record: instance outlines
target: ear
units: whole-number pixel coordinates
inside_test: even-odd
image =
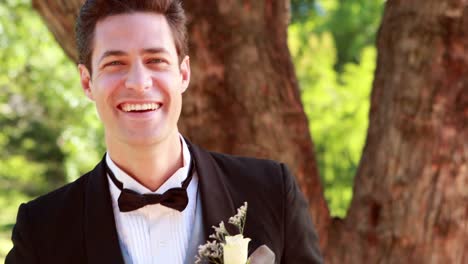
[[[92,90],[92,86],[90,73],[86,66],[82,64],[79,64],[78,67],[80,75],[80,79],[82,88],[86,95],[89,99],[94,101]]]
[[[191,72],[190,67],[190,58],[187,56],[185,56],[180,65],[180,71],[182,79],[182,93],[186,91],[188,87],[190,80],[190,76]]]

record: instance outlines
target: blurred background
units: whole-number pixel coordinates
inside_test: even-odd
[[[103,131],[92,104],[82,93],[75,64],[68,59],[39,16],[32,8],[30,0],[0,0],[0,149],[0,251],[1,263],[11,247],[10,237],[19,204],[34,198],[75,179],[92,168],[104,153]],[[344,217],[352,196],[352,185],[365,140],[368,123],[369,100],[376,60],[375,39],[383,10],[384,0],[291,0],[291,21],[288,31],[288,42],[299,82],[302,102],[310,124],[310,129],[315,145],[315,153],[327,200],[332,216]]]

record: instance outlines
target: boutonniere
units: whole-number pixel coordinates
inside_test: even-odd
[[[243,234],[246,218],[248,204],[245,201],[244,205],[237,209],[237,214],[229,218],[228,223],[238,228],[239,234],[233,235],[229,234],[223,221],[217,227],[213,226],[215,233],[209,236],[212,240],[203,245],[199,245],[198,254],[196,258],[196,264],[207,262],[217,264],[248,264],[249,262],[247,257],[248,253],[248,243],[250,242],[250,238],[244,238]]]

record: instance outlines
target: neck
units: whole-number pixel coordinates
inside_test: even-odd
[[[152,191],[156,190],[170,177],[180,168],[183,166],[182,147],[178,133],[174,133],[166,139],[157,143],[149,145],[132,145],[119,142],[111,142],[106,138],[108,152],[114,163],[121,169],[145,187]]]

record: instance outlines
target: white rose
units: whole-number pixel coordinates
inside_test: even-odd
[[[223,244],[224,264],[246,264],[247,260],[248,248],[248,244],[251,239],[249,238],[244,238],[242,234],[232,236],[225,236],[226,244]]]

